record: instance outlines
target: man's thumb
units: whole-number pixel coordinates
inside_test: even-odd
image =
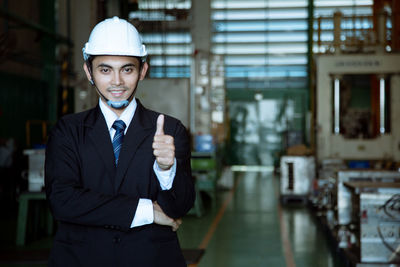
[[[163,135],[164,133],[164,115],[160,114],[157,119],[157,126],[155,135]]]

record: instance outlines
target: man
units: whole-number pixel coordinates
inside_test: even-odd
[[[99,104],[94,108],[84,112],[63,117],[52,130],[46,150],[45,179],[46,194],[54,217],[59,223],[49,261],[49,266],[63,266],[68,267],[85,266],[174,266],[186,266],[179,245],[176,232],[181,222],[180,218],[185,215],[194,203],[194,189],[191,176],[189,139],[185,127],[177,120],[146,109],[134,96],[138,81],[144,79],[148,66],[145,60],[147,53],[139,35],[134,26],[124,20],[115,17],[97,24],[83,50],[85,62],[83,67],[88,79],[100,95]],[[163,88],[166,94],[169,88]]]

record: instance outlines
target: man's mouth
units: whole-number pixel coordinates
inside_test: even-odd
[[[124,94],[126,90],[122,89],[112,89],[114,90],[109,90],[109,94],[110,92],[112,96],[116,98],[120,97]]]

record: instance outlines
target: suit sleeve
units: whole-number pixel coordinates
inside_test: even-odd
[[[46,193],[54,218],[59,221],[83,225],[109,227],[122,230],[128,230],[130,226],[135,213],[139,198],[138,196],[114,195],[109,195],[91,190],[83,187],[82,183],[78,150],[74,137],[73,130],[69,129],[65,122],[61,120],[55,127],[50,136],[46,149],[45,172],[45,187]]]
[[[189,136],[184,126],[179,122],[177,124],[173,135],[175,144],[175,155],[177,163],[176,172],[171,190],[160,190],[157,199],[159,204],[167,215],[172,218],[179,218],[185,215],[190,209],[194,205],[195,195],[193,180],[191,172],[190,159],[191,158]]]

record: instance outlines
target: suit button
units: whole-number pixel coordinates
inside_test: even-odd
[[[110,227],[111,229],[115,229],[115,226],[111,225]]]
[[[104,228],[107,229],[110,227],[107,225],[105,225]]]
[[[117,236],[113,238],[113,242],[116,243],[120,243],[121,240],[120,237]]]

